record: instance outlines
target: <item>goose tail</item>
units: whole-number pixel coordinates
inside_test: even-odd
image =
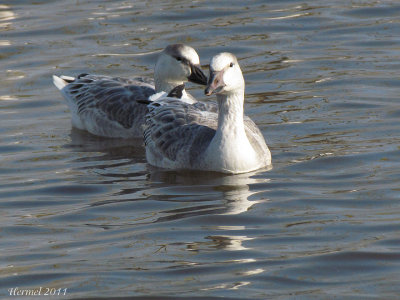
[[[61,90],[67,85],[75,80],[75,78],[74,77],[66,76],[60,76],[53,75],[53,82],[56,87],[60,90]]]

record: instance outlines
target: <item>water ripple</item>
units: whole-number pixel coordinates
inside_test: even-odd
[[[183,299],[292,299],[336,298],[351,299],[392,299],[398,297],[399,257],[399,150],[398,68],[399,23],[396,18],[399,6],[396,1],[360,1],[356,3],[336,0],[315,4],[298,1],[204,2],[173,1],[147,2],[116,1],[100,3],[43,0],[33,4],[20,1],[0,6],[0,55],[4,80],[0,81],[0,160],[0,237],[2,241],[0,280],[3,298],[9,297],[8,288],[67,287],[69,298],[102,297],[172,299],[178,295]],[[260,127],[272,151],[273,168],[252,173],[230,176],[206,172],[180,172],[157,169],[147,165],[142,140],[103,139],[71,128],[69,112],[58,91],[51,83],[51,74],[73,75],[89,72],[114,76],[151,75],[157,53],[169,43],[186,43],[197,48],[204,68],[213,54],[229,50],[238,56],[246,81],[246,112]],[[207,101],[201,88],[187,83],[187,88],[199,99]]]

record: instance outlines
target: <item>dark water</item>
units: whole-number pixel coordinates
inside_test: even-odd
[[[400,297],[400,104],[400,3],[396,1],[192,1],[13,1],[0,5],[0,298],[16,299],[8,289],[62,289],[59,298],[167,296],[252,299],[395,299]],[[238,56],[246,81],[246,112],[260,126],[272,151],[273,169],[234,176],[206,173],[164,171],[147,166],[141,142],[102,139],[71,129],[69,111],[51,80],[51,74],[74,75],[83,72],[123,76],[151,75],[157,51],[169,43],[186,42],[197,49],[205,68],[211,56],[221,51],[230,51]],[[191,93],[206,101],[200,88],[191,85]]]

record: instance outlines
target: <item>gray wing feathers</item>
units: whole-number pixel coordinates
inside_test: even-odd
[[[154,87],[155,83],[154,84],[154,79],[149,77],[133,77],[132,80],[127,80],[130,81],[136,81],[150,85]]]
[[[167,102],[160,101],[150,105],[149,112],[146,117],[146,124],[144,134],[146,144],[149,149],[153,149],[153,155],[157,156],[160,158],[165,157],[172,161],[180,161],[185,164],[193,165],[198,157],[208,146],[215,134],[215,130],[217,126],[217,115],[212,113],[202,111],[196,108],[195,105],[191,105],[178,100],[168,100],[168,105],[163,105]]]
[[[266,143],[264,138],[259,128],[258,127],[249,117],[245,116],[244,119],[244,123],[245,127],[246,135],[250,143],[255,151],[260,157],[261,159],[265,157],[265,149],[267,149]]]
[[[198,102],[192,105],[198,109],[198,110],[211,112],[216,113],[218,112],[218,104],[215,102]]]
[[[196,164],[196,162],[206,150],[214,136],[216,132],[216,129],[215,129],[205,126],[198,125],[198,132],[196,136],[193,141],[189,151],[189,161],[192,166]]]
[[[153,81],[140,78],[133,80],[121,78],[114,78],[106,76],[87,75],[77,79],[66,86],[63,91],[71,105],[76,106],[76,114],[81,118],[83,123],[88,117],[94,122],[102,122],[103,129],[108,126],[110,127],[121,126],[126,129],[130,129],[134,126],[138,126],[144,122],[144,117],[147,111],[146,106],[135,101],[139,100],[143,100],[155,93],[154,87],[150,83]]]

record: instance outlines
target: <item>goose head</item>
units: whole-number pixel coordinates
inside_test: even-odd
[[[167,46],[159,55],[155,68],[155,74],[156,86],[159,82],[161,90],[167,87],[174,87],[188,81],[203,85],[207,85],[207,78],[202,71],[200,67],[200,60],[198,54],[192,47],[182,44],[173,44]]]
[[[212,93],[219,94],[223,94],[227,95],[235,92],[239,90],[244,91],[245,84],[241,69],[239,65],[236,56],[230,53],[225,52],[215,55],[211,60],[209,69],[210,73],[209,78],[207,86],[205,90],[205,94],[209,97]]]

